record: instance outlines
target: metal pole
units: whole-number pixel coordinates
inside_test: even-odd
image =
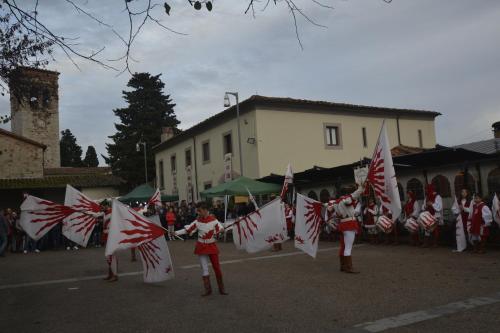
[[[144,154],[145,171],[145,180],[146,184],[148,182],[147,165],[147,159],[146,146],[146,142],[143,142]]]
[[[239,152],[240,172],[240,176],[243,176],[243,163],[242,154],[243,156],[242,149],[241,141],[240,128],[240,119],[239,100],[238,93],[234,93],[234,96],[236,97],[236,101],[237,121],[237,130],[238,138]]]

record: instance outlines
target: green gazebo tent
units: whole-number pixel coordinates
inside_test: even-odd
[[[130,192],[123,196],[118,199],[120,202],[129,204],[133,202],[147,202],[155,193],[156,189],[152,187],[148,184],[143,184],[138,186]],[[179,200],[178,195],[162,195],[160,200],[168,202],[177,201]]]
[[[252,195],[273,194],[271,193],[279,194],[281,191],[281,185],[269,183],[260,182],[246,177],[241,177],[229,182],[221,184],[217,186],[201,192],[200,194],[203,198],[218,197],[222,197],[228,195],[244,196],[248,196],[248,190]]]

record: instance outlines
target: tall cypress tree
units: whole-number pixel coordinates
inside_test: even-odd
[[[146,143],[148,177],[148,181],[154,179],[154,155],[151,148],[160,142],[162,127],[172,127],[176,129],[179,123],[174,112],[174,105],[169,95],[163,93],[164,84],[160,78],[161,74],[154,76],[148,73],[134,73],[126,86],[133,90],[123,92],[123,97],[128,104],[125,108],[114,109],[114,114],[120,119],[120,123],[115,124],[117,132],[109,137],[114,142],[106,145],[108,154],[106,161],[111,167],[114,173],[127,181],[130,187],[143,183],[145,178],[143,145],[140,145],[140,152],[136,148],[139,141]]]
[[[77,143],[76,138],[69,129],[61,131],[60,148],[61,167],[82,167],[83,164],[81,158],[82,152],[82,148]]]
[[[83,165],[86,167],[98,167],[99,163],[97,156],[97,154],[95,148],[92,146],[88,146],[85,156],[85,157],[83,160]]]

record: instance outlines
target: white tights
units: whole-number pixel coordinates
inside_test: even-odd
[[[345,231],[343,232],[344,244],[344,256],[351,256],[352,249],[355,238],[355,231]]]
[[[208,268],[209,260],[209,256],[207,255],[199,255],[200,265],[202,272],[202,276],[208,276],[209,274],[209,266]]]

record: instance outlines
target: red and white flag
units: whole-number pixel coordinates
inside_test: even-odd
[[[41,238],[54,227],[59,223],[62,223],[64,219],[76,212],[73,208],[58,204],[51,201],[28,195],[21,205],[20,225],[23,229],[33,240],[37,240]]]
[[[280,196],[283,202],[284,200],[285,202],[286,195],[288,191],[289,184],[293,184],[293,181],[294,177],[292,169],[291,164],[288,164],[287,169],[285,175],[283,187]]]
[[[323,222],[322,211],[323,206],[322,203],[297,193],[296,204],[295,236],[295,247],[303,251],[307,254],[315,258],[317,253],[319,239],[319,235],[321,230],[321,226]]]
[[[62,232],[64,236],[81,246],[86,247],[88,242],[97,223],[97,220],[99,216],[103,215],[100,205],[71,186],[67,184],[65,199],[65,206],[72,208],[75,212],[63,220],[63,225]]]
[[[286,226],[284,210],[284,206],[279,198],[277,198],[261,207],[255,211],[241,218],[235,222],[232,228],[233,236],[233,240],[236,247],[241,250],[245,250],[249,253],[254,253],[270,249],[276,243],[282,243],[288,239],[286,230]]]
[[[500,201],[496,193],[495,193],[492,204],[492,212],[494,221],[500,226]]]
[[[394,221],[400,216],[401,210],[401,204],[394,167],[386,128],[384,120],[379,136],[375,151],[369,167],[367,178],[367,184],[371,185],[374,191],[375,195],[380,201],[383,207],[384,207],[392,212],[392,220]]]
[[[158,238],[138,246],[138,248],[143,266],[143,278],[145,283],[155,283],[165,281],[174,278],[174,272],[170,254],[165,237],[158,237]],[[156,215],[150,218],[151,221],[158,226],[162,226],[161,225],[158,215]]]
[[[151,205],[155,205],[153,206],[157,207],[162,205],[161,198],[161,193],[159,189],[157,188],[155,192],[151,198],[150,198],[148,202],[148,206]]]
[[[117,251],[133,248],[149,242],[163,235],[166,229],[164,229],[139,213],[121,203],[117,200],[113,200],[111,221],[109,225],[109,230],[105,253],[106,256],[111,255]]]

